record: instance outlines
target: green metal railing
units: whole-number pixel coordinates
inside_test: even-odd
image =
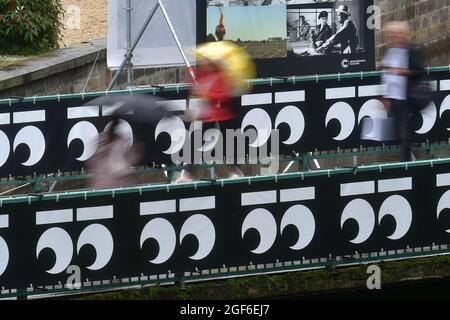
[[[20,98],[0,99],[0,105],[13,105],[22,102],[36,102],[54,100],[61,100],[75,98],[91,98],[103,95],[111,95],[135,93],[150,93],[157,94],[163,92],[179,92],[189,90],[190,84],[170,84],[162,86],[156,86],[149,88],[132,88],[128,90],[122,90],[106,92],[98,92],[43,96]],[[319,152],[311,152],[289,157],[280,157],[279,161],[293,161],[298,163],[301,170],[307,170],[309,162],[314,159],[322,159],[342,157],[378,156],[391,152],[397,152],[397,147],[389,147],[379,148],[362,148],[358,151],[352,150],[350,151],[342,150]],[[263,85],[281,83],[292,83],[331,80],[335,80],[357,78],[377,77],[381,75],[382,71],[371,71],[367,72],[361,72],[337,74],[282,77],[276,77],[250,80],[248,85]],[[14,178],[0,180],[0,187],[5,186],[17,186],[30,185],[34,193],[38,193],[42,191],[40,185],[43,183],[50,183],[56,181],[61,182],[77,180],[86,180],[93,176],[83,172],[69,173],[63,173],[61,177],[49,172],[47,175],[42,175],[22,178],[18,179]],[[167,171],[169,180],[172,174],[177,171],[189,168],[201,169],[221,166],[221,164],[202,164],[204,165],[184,166],[173,166],[165,168],[139,168],[136,173],[145,173]],[[417,148],[414,150],[426,152],[429,159],[434,158],[434,154],[438,148],[448,148],[448,143],[442,144],[433,143],[428,145]],[[425,70],[429,73],[450,71],[450,66],[444,66],[440,67],[430,67]]]
[[[358,149],[340,149],[332,151],[321,151],[311,152],[294,156],[280,156],[276,160],[280,162],[290,162],[298,164],[298,170],[309,174],[313,170],[310,165],[311,161],[316,160],[353,158],[356,157],[377,157],[400,152],[400,147],[395,145],[375,147],[362,147]],[[42,186],[46,184],[57,183],[62,183],[76,181],[85,181],[94,178],[94,175],[88,172],[83,171],[79,172],[61,172],[49,174],[20,177],[15,177],[5,178],[0,180],[0,187],[9,187],[13,188],[22,186],[23,187],[27,186],[35,194],[45,193]],[[142,167],[134,168],[134,174],[137,176],[152,173],[167,173],[166,182],[170,183],[172,177],[175,172],[187,169],[207,169],[214,168],[227,167],[230,165],[224,164],[213,163],[209,164],[187,165],[178,166],[158,167]],[[413,147],[413,152],[422,152],[426,154],[427,160],[434,159],[438,150],[450,150],[450,145],[447,141],[438,143],[417,145]],[[248,161],[243,165],[254,165],[267,166],[269,158],[264,161]],[[216,181],[221,179],[207,178],[198,181]],[[0,198],[3,196],[0,191]],[[338,165],[334,170],[340,167]],[[356,168],[354,165],[350,168]],[[4,191],[5,194],[10,192]]]
[[[179,84],[170,84],[154,86],[149,88],[132,88],[125,90],[91,92],[70,94],[65,94],[45,96],[24,97],[22,98],[12,97],[8,99],[0,99],[0,105],[11,105],[22,102],[37,102],[53,100],[60,100],[78,98],[92,98],[105,95],[111,95],[137,93],[149,93],[158,94],[162,92],[180,92],[189,90],[190,85],[185,83],[181,83]],[[319,75],[298,76],[284,77],[274,77],[249,80],[248,83],[256,86],[261,85],[287,83],[295,84],[301,82],[316,82],[328,80],[334,80],[353,79],[358,78],[362,79],[370,77],[378,77],[382,75],[383,71],[367,71],[363,72],[343,73]],[[450,71],[450,65],[448,66],[432,67],[428,67],[424,70],[429,74],[437,72],[441,72]]]
[[[443,245],[400,249],[397,250],[355,254],[351,256],[330,257],[315,259],[310,259],[243,266],[224,267],[224,268],[208,270],[200,270],[194,273],[190,272],[186,272],[183,274],[171,274],[140,277],[134,277],[139,280],[132,280],[132,278],[103,280],[95,286],[93,282],[83,282],[79,287],[70,289],[61,285],[50,288],[39,287],[35,288],[19,289],[9,293],[0,294],[0,299],[14,298],[21,299],[26,299],[36,297],[58,297],[101,293],[107,291],[114,291],[126,289],[139,289],[145,287],[154,286],[175,285],[181,289],[185,289],[185,285],[189,283],[218,280],[241,277],[302,271],[320,269],[327,269],[332,271],[338,268],[390,261],[394,261],[410,259],[416,259],[435,256],[450,255],[450,244]]]
[[[101,281],[97,284],[91,283],[83,283],[80,289],[70,289],[61,285],[48,288],[32,288],[18,290],[4,294],[0,293],[0,298],[17,298],[24,299],[35,296],[55,295],[59,296],[66,295],[75,295],[130,288],[137,288],[145,286],[164,285],[176,285],[183,288],[186,283],[246,276],[307,270],[311,269],[328,268],[334,269],[339,267],[393,260],[407,259],[450,254],[450,243],[438,245],[430,244],[430,246],[413,248],[407,248],[390,251],[359,253],[347,256],[333,257],[325,257],[308,260],[274,262],[259,265],[237,266],[230,266],[218,269],[206,270],[200,270],[196,272],[186,272],[182,274],[170,274],[120,279],[112,279]],[[397,163],[393,163],[321,170],[242,178],[238,179],[226,179],[194,182],[170,185],[166,184],[141,186],[137,187],[89,191],[77,191],[60,193],[22,196],[0,197],[0,207],[11,204],[25,203],[31,205],[41,202],[56,201],[67,199],[84,199],[105,196],[112,196],[124,194],[140,194],[162,190],[167,191],[182,189],[241,184],[251,184],[256,182],[271,181],[277,182],[288,179],[304,180],[311,177],[330,176],[345,174],[354,174],[377,171],[381,172],[396,169],[405,169],[446,164],[450,164],[450,158]]]
[[[450,163],[450,157],[443,159],[422,160],[418,161],[389,163],[363,166],[345,167],[312,171],[290,173],[261,176],[245,177],[233,179],[203,180],[186,183],[170,184],[154,184],[139,186],[113,189],[95,190],[71,191],[36,195],[34,194],[4,197],[0,197],[0,206],[8,204],[27,203],[29,204],[46,201],[56,201],[68,199],[84,199],[103,196],[113,196],[125,194],[141,194],[149,192],[165,190],[166,191],[193,188],[197,189],[202,187],[241,184],[250,184],[255,182],[274,181],[280,181],[288,179],[305,179],[311,177],[328,176],[353,173],[357,174],[358,172],[383,171],[402,168],[406,169],[411,168],[437,165]]]

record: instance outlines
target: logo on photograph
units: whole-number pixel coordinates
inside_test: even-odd
[[[350,65],[350,61],[347,59],[343,59],[341,63],[341,66],[345,69],[347,69]]]

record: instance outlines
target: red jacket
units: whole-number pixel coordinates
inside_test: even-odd
[[[200,117],[203,122],[217,122],[229,120],[235,118],[235,113],[232,101],[233,101],[232,90],[227,77],[222,71],[218,70],[205,72],[207,71],[197,70],[197,83],[194,87],[192,94],[195,96],[206,101],[205,111],[203,109]]]

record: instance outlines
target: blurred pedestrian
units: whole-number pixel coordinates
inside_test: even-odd
[[[217,122],[221,122],[234,119],[236,115],[235,107],[233,100],[248,91],[250,87],[247,81],[255,76],[255,66],[246,52],[237,45],[228,41],[214,42],[204,44],[198,47],[196,51],[198,58],[196,83],[193,84],[190,94],[194,97],[202,101],[201,106],[196,118],[204,123]]]
[[[246,52],[237,45],[228,41],[222,41],[218,42],[210,42],[199,46],[196,51],[198,59],[197,64],[196,82],[193,85],[190,93],[192,97],[200,101],[193,120],[202,121],[203,130],[214,128],[231,128],[235,129],[240,127],[233,123],[236,116],[236,102],[239,97],[247,92],[250,88],[249,84],[247,80],[255,77],[256,70],[254,64]],[[191,180],[192,176],[185,170],[183,170],[176,182],[185,182]],[[237,165],[231,170],[230,177],[244,176],[242,172]]]
[[[384,97],[384,104],[386,108],[395,118],[397,137],[401,145],[401,161],[411,161],[412,157],[411,151],[412,137],[412,133],[411,118],[413,111],[410,100],[411,92],[420,80],[423,68],[423,63],[418,50],[411,40],[412,36],[411,29],[408,22],[395,21],[387,24],[384,30],[388,45],[387,49],[383,56],[381,64],[384,71],[382,81],[386,88],[386,93]]]
[[[133,172],[131,168],[132,163],[136,162],[139,155],[135,153],[137,151],[130,151],[130,146],[118,132],[119,122],[119,118],[114,118],[109,126],[99,136],[98,146],[96,151],[92,158],[88,161],[88,169],[94,176],[89,185],[92,189],[100,189],[126,187],[134,185]]]

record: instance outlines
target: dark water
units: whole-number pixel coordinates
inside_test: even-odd
[[[286,297],[283,299],[294,300],[337,299],[339,300],[350,299],[355,299],[357,300],[364,299],[443,299],[450,300],[450,278],[441,279],[418,281],[410,281],[400,284],[381,286],[381,290],[369,290],[366,288],[362,288],[351,290],[339,291],[303,296],[294,296]]]

